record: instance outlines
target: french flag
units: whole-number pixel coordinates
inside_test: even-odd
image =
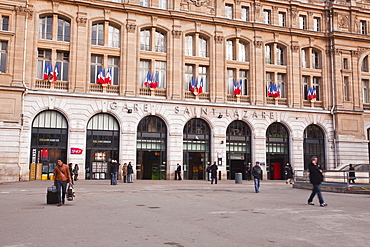
[[[146,78],[143,84],[145,87],[149,87],[149,86],[152,81],[152,77],[149,71],[148,72]]]
[[[277,87],[277,89],[275,84],[276,92],[274,97],[276,98],[280,97],[281,93],[280,94],[281,90],[280,83]]]
[[[58,80],[59,70],[57,63],[54,68],[53,80],[54,82]]]
[[[105,74],[105,76],[104,83],[110,85],[111,85],[112,80],[111,79],[111,70],[112,69],[108,68]]]
[[[157,72],[159,71],[155,72],[155,76],[153,72],[152,80],[154,77],[154,81],[153,79],[152,82],[149,83],[149,87],[152,89],[156,89],[158,87],[159,83],[159,73],[160,72]]]
[[[274,93],[276,90],[274,88],[276,87],[274,83],[271,83],[268,90],[268,95],[269,97],[273,97]]]
[[[239,81],[239,84],[234,78],[233,82],[234,88],[234,94],[237,95],[241,95],[242,80]]]
[[[194,78],[193,76],[192,78],[190,87],[190,91],[195,94],[196,92],[197,94],[197,82]]]
[[[313,101],[315,101],[317,97],[316,92],[316,87],[311,88],[309,87],[308,86],[308,90],[307,94],[308,100]]]
[[[102,68],[100,68],[97,76],[97,83],[104,84],[105,80],[104,74]]]
[[[52,71],[51,70],[51,63],[47,62],[49,63],[45,63],[44,70],[43,78],[44,80],[48,80],[49,79],[49,75]]]
[[[198,87],[198,94],[201,94],[203,91],[203,78],[201,78],[201,79],[197,87]]]

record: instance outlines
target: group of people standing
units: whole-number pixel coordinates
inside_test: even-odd
[[[123,182],[126,183],[133,183],[133,167],[130,161],[128,164],[126,163],[123,164],[122,169]],[[118,172],[120,164],[116,161],[118,160],[112,160],[111,163],[111,185],[117,185],[118,176]]]

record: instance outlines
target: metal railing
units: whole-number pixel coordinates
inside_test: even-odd
[[[354,186],[359,186],[370,185],[370,170],[353,171],[345,170],[341,171],[333,170],[324,170],[323,173],[324,182],[333,183],[337,183],[346,184],[348,188],[349,187]],[[295,170],[294,175],[294,181],[297,182],[305,182],[309,183],[310,181],[309,176],[309,172],[306,170]],[[355,183],[350,183],[351,179],[353,178],[349,176],[350,171],[351,172],[355,172],[355,177],[352,177],[355,179]]]

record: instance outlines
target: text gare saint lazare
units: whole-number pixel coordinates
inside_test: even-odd
[[[221,114],[225,114],[225,116],[229,116],[246,118],[250,117],[259,118],[264,118],[268,117],[271,119],[275,118],[275,112],[256,111],[252,111],[240,109],[232,110],[228,109],[220,111],[220,110],[215,108],[199,107],[188,107],[174,106],[174,113],[179,114],[189,114],[187,115],[195,114],[200,111],[200,115],[212,115],[217,116]],[[156,106],[152,104],[144,104],[140,105],[138,104],[134,104],[130,105],[126,103],[123,104],[123,109],[131,109],[134,111],[138,111],[140,107],[144,112],[149,112],[151,107]],[[119,106],[117,102],[112,102],[109,107],[113,110],[117,110]]]

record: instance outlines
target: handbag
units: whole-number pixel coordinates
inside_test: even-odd
[[[69,201],[73,201],[76,196],[75,194],[75,190],[73,185],[71,184],[69,184],[67,191],[67,200]]]

